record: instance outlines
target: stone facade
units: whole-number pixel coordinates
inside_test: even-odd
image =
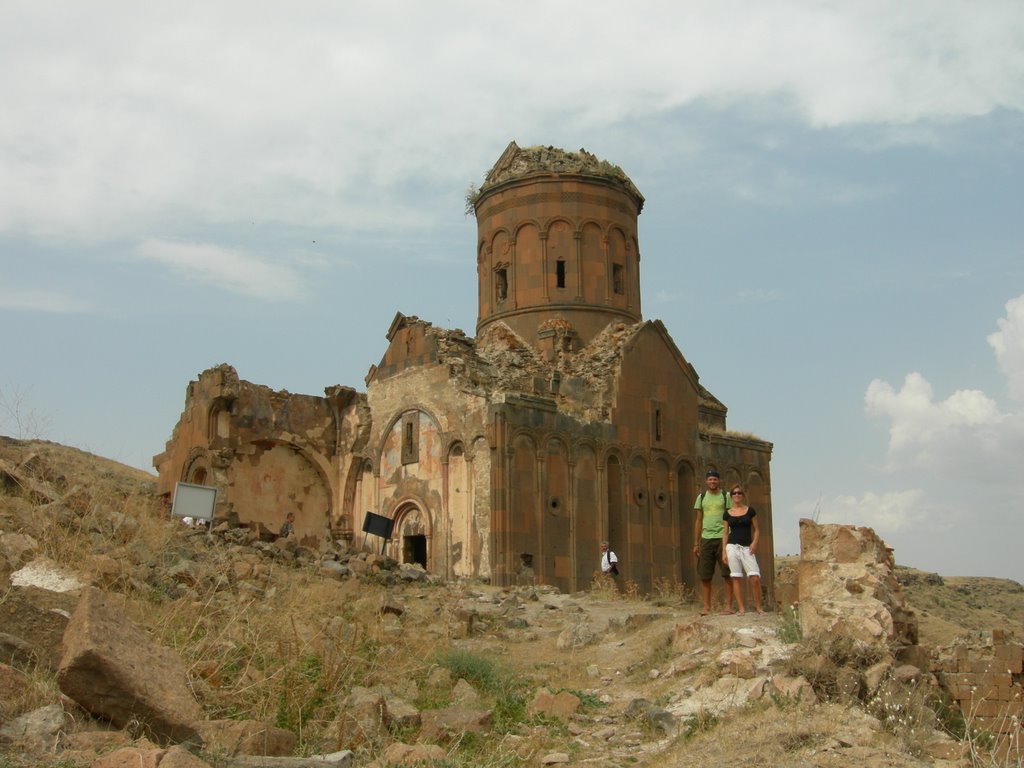
[[[164,452],[154,458],[162,492],[169,498],[178,480],[218,487],[217,515],[272,533],[289,510],[296,511],[296,535],[309,544],[329,535],[371,548],[362,531],[366,511],[394,521],[386,552],[402,562],[418,562],[442,577],[485,577],[497,584],[548,583],[567,591],[586,587],[599,567],[599,541],[607,538],[619,555],[622,574],[648,592],[659,580],[697,582],[692,557],[692,507],[706,468],[718,468],[725,486],[742,481],[761,525],[760,564],[769,595],[774,571],[768,441],[726,431],[726,407],[705,389],[661,322],[642,320],[637,223],[644,199],[621,170],[586,153],[539,147],[522,149],[512,142],[471,198],[477,221],[478,319],[475,338],[398,313],[387,333],[388,348],[366,377],[366,393],[339,386],[327,388],[323,397],[276,392],[240,379],[227,364],[204,371],[187,389],[185,409]]]

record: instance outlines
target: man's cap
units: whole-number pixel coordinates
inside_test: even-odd
[[[711,469],[706,472],[706,477],[711,477],[720,478],[718,471]]]

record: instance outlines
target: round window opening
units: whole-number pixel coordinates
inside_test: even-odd
[[[655,495],[655,500],[658,507],[663,507],[666,505],[668,498],[666,492],[660,491]]]
[[[559,511],[561,507],[561,499],[556,496],[552,496],[549,501],[549,508],[553,513]]]
[[[646,493],[642,490],[637,490],[634,494],[634,499],[638,505],[645,505],[647,500]]]

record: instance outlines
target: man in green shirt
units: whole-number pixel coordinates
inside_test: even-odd
[[[697,560],[698,575],[700,579],[701,615],[707,615],[711,608],[712,580],[716,564],[720,567],[723,579],[723,604],[725,613],[732,613],[732,590],[729,582],[730,574],[728,565],[722,561],[723,516],[731,505],[731,500],[720,487],[720,475],[715,469],[707,470],[705,481],[706,490],[698,495],[694,503],[695,518],[694,525],[694,543],[693,553]]]

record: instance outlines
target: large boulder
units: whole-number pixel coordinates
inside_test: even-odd
[[[190,689],[184,664],[174,652],[160,645],[145,631],[130,621],[110,598],[95,588],[86,588],[64,634],[64,652],[58,671],[58,683],[62,691],[89,712],[122,727],[137,720],[160,743],[200,740],[194,724],[204,716]]]

